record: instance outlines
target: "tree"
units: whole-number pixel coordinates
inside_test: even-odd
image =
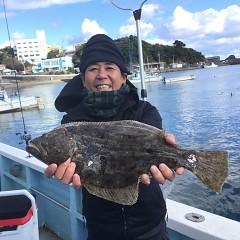
[[[148,57],[149,62],[159,62],[159,53],[161,57],[161,61],[165,62],[168,64],[172,63],[173,54],[176,62],[184,62],[188,64],[194,64],[199,62],[203,62],[206,60],[202,53],[190,48],[186,48],[186,44],[176,39],[173,46],[164,45],[158,44],[151,44],[145,41],[142,41],[144,60],[146,62]],[[127,64],[130,69],[130,64],[139,64],[138,47],[138,41],[136,36],[131,36],[118,39],[115,40],[120,47],[122,51]],[[73,57],[73,62],[75,67],[79,66],[82,50],[85,44],[85,43],[78,46]],[[130,60],[131,57],[131,62]]]
[[[51,50],[47,55],[47,59],[49,59],[58,58],[64,56],[62,55],[64,54],[57,49],[53,49],[55,50]]]
[[[81,55],[82,54],[82,50],[85,45],[85,43],[76,47],[75,52],[72,58],[72,61],[74,65],[74,67],[77,67],[75,68],[79,67]]]
[[[180,49],[185,47],[186,45],[186,44],[178,40],[174,40],[176,41],[172,44],[177,48]]]
[[[231,55],[224,60],[235,60],[236,59],[235,55]]]
[[[3,64],[7,67],[6,68],[13,70],[19,71],[23,71],[24,70],[24,66],[23,66],[22,62],[21,62],[16,59],[11,57],[8,57],[4,59],[2,63]]]
[[[2,64],[4,59],[9,58],[11,58],[13,55],[13,50],[12,48],[8,46],[9,47],[6,47],[2,49],[0,49],[0,64]]]

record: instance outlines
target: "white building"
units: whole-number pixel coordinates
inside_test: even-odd
[[[36,31],[36,38],[34,39],[23,39],[15,40],[14,53],[18,60],[23,61],[27,61],[33,63],[37,63],[42,59],[46,59],[47,55],[47,46],[46,42],[45,31]]]

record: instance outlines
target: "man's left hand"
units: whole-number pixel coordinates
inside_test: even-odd
[[[161,163],[158,167],[154,165],[152,166],[151,166],[150,170],[153,177],[159,184],[163,184],[167,181],[165,180],[173,181],[175,177],[175,173],[179,175],[181,175],[184,173],[185,169],[182,167],[177,168],[175,172],[169,168],[166,164]],[[167,134],[166,137],[166,142],[169,144],[175,144],[175,138],[173,134]],[[145,184],[150,184],[150,179],[149,175],[145,174],[142,174],[141,177],[141,182]]]

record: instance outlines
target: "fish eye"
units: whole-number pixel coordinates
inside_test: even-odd
[[[48,147],[48,142],[46,141],[47,142],[42,142],[41,145],[44,149]]]

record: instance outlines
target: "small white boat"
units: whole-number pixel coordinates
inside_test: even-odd
[[[195,79],[195,75],[186,75],[188,76],[183,76],[171,78],[164,78],[163,81],[164,83],[169,82],[175,82],[179,81],[194,80]]]
[[[204,65],[204,68],[211,68],[218,67],[218,65],[217,65],[213,62],[212,61],[211,65]]]
[[[151,82],[155,82],[164,80],[163,79],[163,77],[157,73],[144,73],[144,79],[146,83]],[[134,84],[139,83],[141,82],[140,71],[137,71],[133,73],[129,78],[130,81]]]
[[[40,97],[30,96],[22,96],[21,94],[20,99],[18,95],[8,96],[7,92],[6,91],[3,87],[1,87],[0,92],[0,113],[16,112],[21,110],[22,109],[27,109],[34,108],[43,109],[44,107],[44,105],[42,100]]]

